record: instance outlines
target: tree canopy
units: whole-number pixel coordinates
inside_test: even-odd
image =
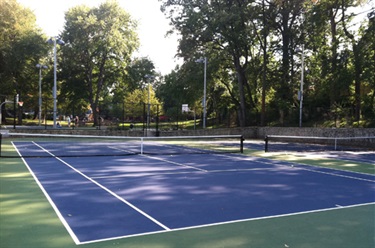
[[[153,62],[147,57],[133,57],[138,47],[137,24],[117,1],[109,0],[96,7],[76,6],[66,12],[64,29],[58,37],[66,42],[64,46],[58,46],[57,52],[58,114],[83,114],[91,110],[96,126],[99,115],[119,112],[114,105],[119,104],[145,103],[145,88],[150,87],[152,102],[159,106],[163,105],[163,112],[168,115],[178,114],[182,104],[188,104],[198,115],[202,115],[203,82],[205,73],[202,64],[196,60],[206,57],[208,62],[206,67],[207,91],[206,105],[208,117],[220,124],[232,126],[267,125],[297,126],[302,117],[304,125],[315,125],[314,123],[338,127],[343,124],[355,126],[375,126],[375,84],[374,9],[359,10],[368,0],[228,0],[161,0],[161,9],[169,19],[172,26],[171,31],[180,34],[178,54],[184,61],[169,74],[163,76],[156,72]],[[53,80],[53,60],[52,47],[45,42],[47,38],[35,24],[35,16],[30,10],[21,6],[14,0],[0,0],[1,13],[0,20],[0,87],[2,100],[11,99],[17,92],[23,101],[28,103],[27,110],[37,107],[38,76],[36,64],[45,64],[50,68],[43,71],[43,101],[50,99]],[[356,20],[358,11],[368,17],[360,21]]]
[[[41,30],[37,28],[35,16],[31,10],[20,5],[14,0],[0,0],[0,8],[1,10],[0,21],[0,99],[2,103],[6,99],[13,101],[13,97],[17,94],[22,98],[31,102],[35,102],[33,98],[26,98],[27,95],[30,95],[37,90],[37,84],[32,84],[32,82],[38,82],[37,75],[35,66],[46,53],[47,49]],[[1,116],[5,119],[5,114]]]
[[[209,75],[209,102],[213,103],[220,91],[224,100],[228,98],[233,105],[232,114],[237,116],[238,126],[275,124],[282,125],[298,125],[298,109],[302,95],[304,104],[303,115],[305,122],[322,119],[331,120],[345,119],[352,123],[362,120],[373,126],[374,113],[374,107],[374,95],[373,78],[364,72],[372,71],[374,59],[371,55],[375,50],[366,45],[372,29],[374,9],[367,9],[369,19],[362,21],[360,29],[348,29],[353,23],[354,11],[367,1],[343,0],[326,0],[316,1],[294,0],[241,0],[237,1],[211,0],[162,0],[162,10],[171,21],[174,32],[178,32],[181,36],[178,55],[188,64],[200,57],[208,57],[210,66]],[[193,83],[194,78],[183,69],[187,66],[183,65],[175,72],[174,78],[180,78],[174,84],[179,85],[182,79]],[[210,113],[213,117],[218,110],[211,104]],[[299,92],[301,81],[303,79],[303,91]],[[363,61],[365,57],[370,58],[370,63]],[[305,75],[300,80],[302,69]],[[302,56],[305,62],[302,68]]]
[[[78,6],[71,9],[66,13],[66,22],[64,30],[61,36],[66,43],[61,49],[61,56],[63,59],[61,62],[61,75],[64,80],[62,84],[62,96],[70,96],[73,105],[78,98],[86,98],[94,114],[94,121],[97,120],[99,101],[109,94],[111,89],[115,87],[125,87],[124,78],[126,74],[126,69],[132,54],[138,48],[138,38],[135,30],[136,24],[131,18],[129,14],[119,6],[117,2],[113,1],[107,1],[98,7],[90,8],[86,6]]]

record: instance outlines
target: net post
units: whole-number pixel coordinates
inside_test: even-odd
[[[334,141],[334,149],[336,152],[337,148],[337,138],[335,138]]]
[[[0,131],[0,158],[2,155],[1,151],[2,145],[2,134]],[[1,110],[0,109],[0,111],[1,111]]]
[[[264,140],[265,140],[265,152],[268,152],[268,141],[269,139],[267,134]]]
[[[245,140],[243,135],[241,135],[240,140],[240,152],[243,153],[244,141]]]

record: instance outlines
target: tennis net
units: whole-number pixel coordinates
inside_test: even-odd
[[[368,151],[375,150],[375,136],[353,137],[324,137],[302,136],[294,136],[272,135],[267,135],[265,139],[265,152],[278,152],[289,151],[293,152],[326,151]]]
[[[0,157],[79,157],[102,156],[121,156],[142,154],[153,155],[166,155],[181,154],[204,153],[234,153],[243,151],[243,137],[239,135],[198,136],[182,136],[160,137],[135,137],[113,136],[75,135],[51,134],[10,133],[7,135],[2,135],[0,147]]]

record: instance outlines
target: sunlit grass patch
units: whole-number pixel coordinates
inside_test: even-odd
[[[341,161],[340,157],[334,158],[326,158],[321,154],[305,153],[297,154],[281,152],[266,152],[257,150],[253,150],[245,149],[244,154],[250,156],[254,156],[277,160],[292,162],[316,166],[326,167],[336,169],[346,170],[351,171],[371,174],[375,174],[375,164],[361,162],[342,160]]]

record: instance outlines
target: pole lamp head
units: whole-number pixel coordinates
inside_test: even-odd
[[[202,57],[200,58],[195,60],[196,63],[202,63],[206,64],[207,62],[207,57]]]
[[[47,69],[48,67],[49,66],[38,64],[35,66],[39,69]]]
[[[38,64],[35,66],[39,69],[47,69],[48,67],[49,66]]]
[[[55,37],[56,38],[51,38],[47,40],[47,43],[51,45],[53,45],[56,40],[56,44],[61,45],[65,45],[65,43],[62,39]]]
[[[156,77],[155,76],[148,74],[147,73],[144,77],[147,79],[152,80]]]
[[[65,42],[63,40],[59,38],[59,39],[56,40],[57,44],[61,45],[65,45]]]

